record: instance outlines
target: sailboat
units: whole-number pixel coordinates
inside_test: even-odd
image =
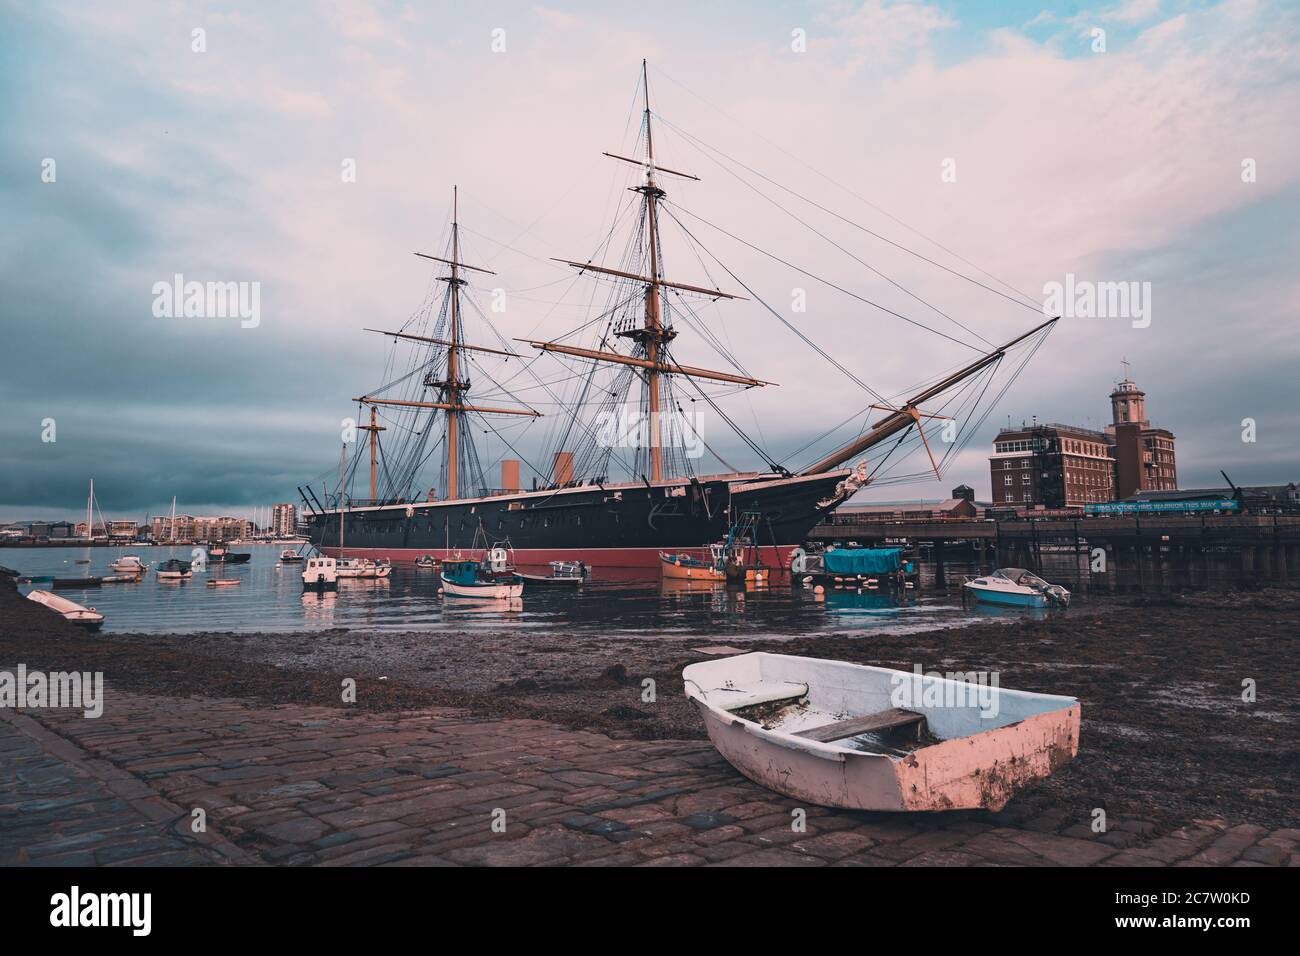
[[[682,364],[674,353],[679,331],[702,325],[690,302],[739,302],[760,296],[735,276],[749,296],[667,277],[660,225],[664,213],[681,225],[663,187],[666,181],[699,177],[658,164],[645,62],[639,83],[643,106],[637,158],[606,152],[613,161],[636,167],[624,220],[635,224],[617,268],[579,257],[555,260],[588,280],[611,284],[608,309],[572,332],[546,339],[518,339],[533,352],[521,353],[479,312],[491,345],[468,339],[464,301],[466,285],[494,271],[462,260],[458,195],[453,189],[451,228],[445,255],[415,254],[435,263],[445,291],[398,329],[373,329],[410,353],[390,365],[399,376],[352,400],[370,412],[369,436],[370,498],[362,501],[350,496],[345,472],[336,491],[301,488],[312,543],[327,556],[412,562],[426,554],[447,561],[473,546],[476,535],[511,539],[519,565],[541,567],[558,560],[607,567],[658,568],[663,554],[680,553],[724,540],[740,515],[755,514],[754,543],[764,565],[783,568],[814,526],[871,481],[884,461],[905,443],[919,438],[939,473],[923,431],[924,421],[941,416],[920,409],[934,398],[963,394],[962,385],[986,385],[1007,353],[1021,345],[1037,347],[1057,319],[1050,319],[997,347],[961,341],[979,357],[890,402],[871,390],[873,409],[885,413],[854,437],[796,472],[786,468],[726,416],[705,387],[749,390],[774,384],[751,375],[715,346],[734,367],[730,372]],[[566,366],[574,393],[562,406],[554,463],[531,488],[490,488],[474,445],[474,431],[500,433],[495,422],[542,417],[488,369],[488,362],[515,362],[528,368],[543,355]],[[738,471],[712,452],[728,470],[707,474],[683,451],[678,412],[697,398],[709,404],[764,460],[763,468]],[[636,441],[618,443],[603,435],[597,421],[634,400],[640,416]],[[401,445],[381,451],[378,410],[394,416]],[[440,459],[439,483],[426,494],[416,490],[420,466]],[[491,383],[492,403],[471,399],[470,367]],[[863,384],[827,351],[812,347],[836,368]],[[825,409],[826,422],[843,419],[844,409]],[[610,478],[614,465],[621,466],[625,479]],[[573,344],[580,333],[595,337],[584,344]],[[554,400],[551,384],[536,380]],[[509,408],[496,395],[516,401]]]

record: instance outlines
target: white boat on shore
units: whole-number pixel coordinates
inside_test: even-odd
[[[701,712],[712,743],[735,768],[755,782],[788,796],[825,806],[876,811],[930,811],[960,809],[1001,809],[1017,791],[1057,770],[1077,754],[1081,710],[1076,698],[1003,689],[933,676],[827,660],[763,653],[751,653],[689,665],[683,672],[687,697]]]
[[[96,631],[101,627],[105,619],[103,614],[96,611],[94,607],[88,608],[48,591],[42,590],[33,590],[26,595],[28,599],[38,603],[59,614],[66,620],[89,631]]]

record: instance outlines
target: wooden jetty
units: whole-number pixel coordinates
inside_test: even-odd
[[[868,546],[903,541],[930,544],[936,585],[945,585],[945,565],[956,548],[972,550],[981,566],[1041,568],[1044,553],[1073,554],[1084,577],[1103,587],[1123,575],[1141,578],[1165,568],[1178,572],[1180,579],[1194,585],[1208,582],[1211,563],[1231,562],[1238,577],[1262,583],[1288,583],[1300,579],[1300,515],[1166,515],[1158,514],[1000,519],[942,519],[884,521],[848,514],[834,515],[814,529],[809,538],[822,543],[855,541]],[[1098,548],[1105,553],[1105,572],[1091,571]]]

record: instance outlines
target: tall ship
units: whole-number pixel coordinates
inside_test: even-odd
[[[852,369],[795,327],[707,249],[685,225],[689,211],[670,202],[663,183],[700,177],[657,165],[647,71],[643,61],[638,96],[642,109],[635,157],[603,154],[628,169],[627,190],[613,221],[627,236],[619,252],[614,226],[590,258],[554,260],[583,280],[598,283],[589,314],[578,327],[552,338],[507,339],[474,303],[470,285],[496,273],[463,260],[458,193],[453,189],[451,224],[443,255],[415,254],[436,263],[436,292],[398,329],[370,329],[393,342],[387,381],[355,398],[363,441],[344,442],[337,472],[317,486],[300,486],[312,543],[327,556],[411,562],[428,555],[449,560],[492,544],[507,543],[521,566],[576,560],[597,568],[658,568],[660,553],[706,548],[743,522],[764,564],[783,568],[817,523],[880,475],[890,458],[924,449],[937,476],[940,467],[924,427],[947,417],[960,441],[948,441],[945,456],[959,448],[988,413],[998,391],[993,380],[1013,349],[1032,355],[1057,319],[1048,319],[1001,345],[961,343],[973,353],[968,361],[890,400],[863,383]],[[784,466],[724,411],[728,397],[775,384],[751,375],[708,327],[697,306],[752,301],[787,326],[829,366],[863,387],[871,399],[858,432],[796,471]],[[739,291],[683,282],[666,272],[662,226],[667,216],[693,246],[683,261],[715,261]],[[748,470],[732,468],[698,430],[697,406],[731,429],[763,464]],[[529,485],[503,467],[498,484],[488,480],[498,463],[481,460],[475,434],[488,434],[534,472]],[[683,330],[695,333],[732,367],[716,370],[677,361],[677,341]],[[517,449],[544,414],[532,405],[545,403],[550,453],[534,465]],[[844,410],[819,404],[813,388],[798,397],[804,416],[817,431],[844,419]],[[368,497],[357,490],[368,457]],[[544,398],[531,404],[518,397],[525,389]],[[432,486],[422,484],[425,471],[436,472]]]

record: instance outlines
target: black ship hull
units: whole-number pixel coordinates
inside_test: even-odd
[[[791,550],[802,545],[811,529],[844,500],[835,489],[848,472],[784,478],[777,475],[739,475],[644,484],[590,485],[440,502],[415,502],[349,508],[344,512],[341,547],[338,509],[313,512],[309,519],[311,542],[327,556],[387,558],[395,562],[411,562],[425,554],[450,559],[501,541],[512,547],[517,565],[533,566],[557,560],[580,561],[597,568],[658,568],[658,553],[696,550],[723,539],[744,514],[755,514],[754,533],[762,564],[786,568]]]

